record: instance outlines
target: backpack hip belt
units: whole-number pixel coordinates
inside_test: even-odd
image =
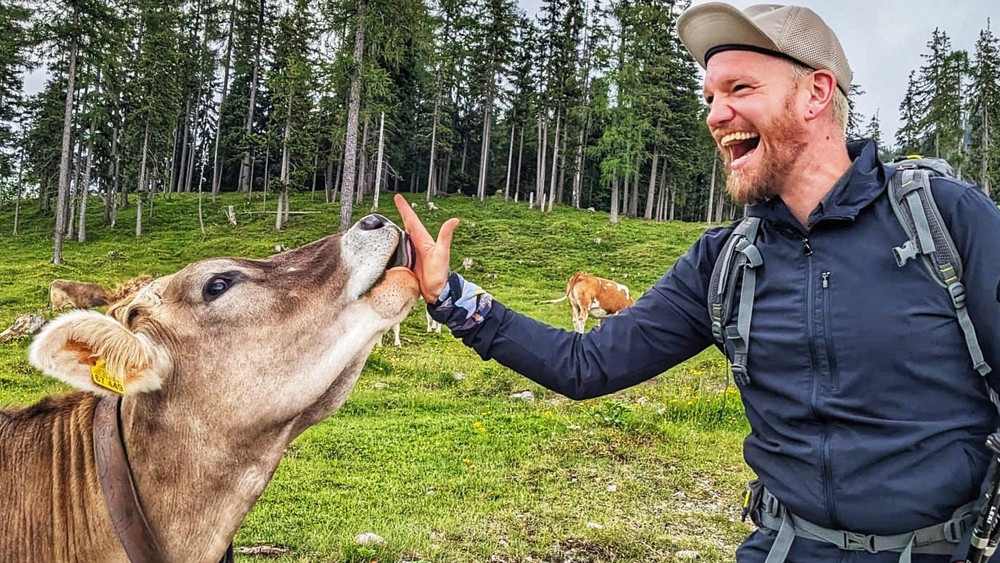
[[[975,500],[956,509],[952,518],[945,522],[902,534],[888,535],[878,535],[825,528],[792,514],[764,487],[757,510],[759,526],[777,532],[776,538],[764,563],[781,563],[785,561],[795,536],[832,544],[842,550],[875,553],[888,551],[900,553],[899,563],[910,563],[912,554],[950,555],[954,552],[966,531],[971,528],[976,517]]]

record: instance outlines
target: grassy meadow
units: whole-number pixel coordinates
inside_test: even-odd
[[[402,326],[403,346],[376,348],[347,404],[327,420],[304,433],[289,447],[275,477],[235,538],[239,562],[361,562],[552,563],[700,561],[732,561],[735,548],[752,527],[739,521],[741,487],[752,475],[741,459],[742,440],[748,431],[737,392],[727,382],[725,360],[712,349],[649,382],[602,399],[574,402],[544,389],[494,362],[484,362],[449,334],[426,334],[422,308],[417,306]],[[120,212],[114,230],[100,224],[100,201],[92,200],[87,242],[65,241],[63,266],[52,265],[51,218],[37,215],[34,202],[25,202],[18,236],[12,236],[13,209],[0,209],[0,331],[10,325],[19,313],[46,311],[48,282],[58,277],[114,285],[138,274],[167,275],[193,260],[220,255],[266,257],[280,244],[290,249],[336,230],[340,208],[303,193],[292,197],[292,215],[286,230],[277,233],[259,195],[223,194],[216,203],[204,198],[205,235],[199,230],[197,194],[161,196],[144,206],[143,237],[135,240],[135,205]],[[432,232],[449,216],[463,218],[453,241],[453,267],[460,270],[463,257],[473,258],[473,268],[463,273],[514,310],[571,330],[569,303],[536,304],[561,295],[570,276],[578,269],[626,283],[636,297],[649,288],[704,230],[701,224],[655,223],[625,218],[611,226],[607,215],[559,207],[547,215],[495,197],[483,202],[459,196],[435,199],[438,211],[428,211],[422,194],[407,194]],[[39,374],[26,363],[27,339],[0,346],[0,408],[14,408],[69,389]],[[359,546],[354,537],[367,531],[380,535],[385,543]],[[381,212],[398,221],[389,194],[382,194]],[[228,204],[236,208],[239,224],[231,227],[223,213]],[[525,390],[535,393],[533,403],[509,397]],[[368,200],[355,214],[359,218],[372,206]]]

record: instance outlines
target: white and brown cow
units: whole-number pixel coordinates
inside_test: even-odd
[[[566,294],[560,298],[541,303],[557,303],[569,299],[573,313],[573,325],[576,332],[583,333],[588,316],[594,317],[599,324],[603,318],[617,314],[634,303],[627,287],[617,282],[592,275],[581,271],[573,275],[567,285]]]
[[[93,311],[73,311],[55,319],[37,336],[30,349],[30,361],[42,371],[82,390],[19,410],[0,411],[0,488],[3,492],[3,516],[0,520],[0,562],[129,562],[109,511],[95,461],[95,415],[104,412],[102,396],[118,396],[95,381],[123,385],[120,407],[121,436],[151,540],[164,562],[218,563],[235,533],[271,478],[290,440],[343,405],[378,337],[407,314],[419,294],[416,279],[398,256],[406,237],[384,217],[370,215],[345,232],[263,260],[224,258],[196,262],[172,275],[156,279],[131,298],[110,308],[106,315]]]

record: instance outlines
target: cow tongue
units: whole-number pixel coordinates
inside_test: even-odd
[[[389,265],[389,268],[396,267],[404,267],[412,270],[415,265],[415,258],[416,254],[414,245],[411,238],[404,232],[401,232],[400,240],[392,260]]]

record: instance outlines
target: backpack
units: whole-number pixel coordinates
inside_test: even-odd
[[[965,288],[961,281],[962,260],[936,205],[930,187],[930,178],[934,176],[955,177],[952,167],[942,159],[911,155],[896,159],[887,166],[887,172],[893,174],[889,183],[888,195],[892,209],[908,238],[901,246],[891,248],[897,264],[901,268],[910,260],[919,258],[941,287],[948,292],[965,338],[966,345],[976,371],[984,376],[992,370],[984,358],[966,307]],[[764,261],[754,244],[760,224],[760,217],[745,217],[735,228],[716,261],[709,285],[708,304],[713,338],[724,350],[727,341],[732,343],[731,369],[735,381],[740,385],[750,385],[751,377],[747,370],[748,348],[757,271]],[[732,323],[733,312],[738,307],[737,323]],[[736,292],[741,279],[742,286],[737,300]]]

